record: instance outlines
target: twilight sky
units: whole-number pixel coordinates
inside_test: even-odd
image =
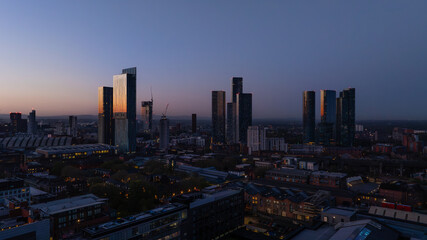
[[[201,116],[211,116],[211,90],[225,90],[230,101],[231,76],[243,76],[244,92],[253,92],[253,118],[302,118],[302,90],[316,90],[317,117],[319,117],[320,89],[334,89],[338,91],[348,87],[356,87],[356,119],[427,119],[427,1],[272,1],[225,0],[213,1],[104,1],[44,1],[28,1],[2,0],[0,6],[0,114],[15,111],[27,113],[34,107],[40,115],[97,114],[97,86],[112,86],[113,75],[121,73],[122,68],[136,66],[138,70],[137,101],[150,99],[150,85],[154,94],[154,113],[159,115],[170,102],[168,115],[189,115],[196,112]]]

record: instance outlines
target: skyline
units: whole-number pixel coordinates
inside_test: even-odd
[[[302,91],[316,90],[316,119],[320,119],[320,89],[340,91],[349,87],[356,87],[356,120],[427,120],[427,114],[422,103],[427,102],[427,68],[427,49],[423,46],[427,39],[427,18],[423,10],[427,3],[422,1],[404,2],[340,3],[333,5],[273,2],[266,4],[250,1],[203,3],[189,1],[162,5],[154,2],[133,2],[101,4],[97,1],[89,2],[78,1],[74,3],[40,2],[2,2],[0,10],[0,30],[6,34],[0,40],[0,69],[2,73],[0,95],[0,113],[18,112],[29,113],[33,107],[39,116],[66,115],[97,115],[97,87],[112,86],[112,80],[118,69],[135,65],[139,70],[137,85],[137,106],[143,101],[151,99],[150,88],[152,86],[155,102],[152,113],[158,117],[169,102],[168,116],[190,116],[194,112],[200,117],[210,117],[211,91],[226,90],[226,102],[230,102],[231,77],[243,77],[246,92],[253,93],[253,118],[302,119]],[[120,15],[116,12],[129,13]]]

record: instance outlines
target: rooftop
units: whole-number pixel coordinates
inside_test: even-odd
[[[310,171],[295,169],[281,168],[283,169],[273,169],[266,172],[269,173],[274,173],[283,174],[294,175],[301,176],[306,177],[304,176],[309,176],[311,172]]]
[[[346,209],[333,208],[329,208],[325,210],[322,212],[329,214],[345,216],[350,217],[354,215],[355,213],[355,211],[345,210]]]
[[[166,215],[177,211],[185,209],[185,205],[178,203],[172,203],[161,207],[144,212],[128,217],[118,219],[99,225],[93,227],[89,227],[83,230],[91,235],[103,233],[115,229],[117,229],[143,222],[162,215]]]
[[[238,190],[229,189],[227,190],[221,191],[211,194],[203,194],[203,198],[199,199],[196,200],[191,203],[190,204],[190,208],[194,208],[211,202],[228,197],[237,194],[241,192]]]
[[[107,200],[105,199],[99,198],[92,194],[88,194],[79,196],[58,200],[52,201],[45,203],[36,204],[31,206],[32,209],[38,209],[44,213],[48,215],[52,215],[54,214],[71,210],[99,204],[103,204]]]
[[[315,175],[320,176],[336,177],[343,178],[347,176],[348,175],[344,173],[334,172],[320,171],[316,171],[311,174],[315,176],[317,176]]]
[[[81,145],[60,146],[45,147],[37,148],[36,151],[40,153],[46,154],[62,154],[80,152],[100,151],[105,150],[115,150],[115,147],[110,145],[104,144],[83,144]]]

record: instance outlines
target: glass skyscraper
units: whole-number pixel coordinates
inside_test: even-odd
[[[121,152],[129,153],[136,151],[136,80],[137,76],[135,67],[133,68],[123,69],[122,74],[113,76],[113,106],[115,130],[115,144]]]
[[[246,144],[247,142],[247,133],[248,127],[252,125],[252,94],[250,93],[238,93],[237,95],[236,112],[236,139],[242,144]]]
[[[315,142],[315,92],[313,91],[304,91],[303,94],[303,142],[306,143]]]
[[[329,145],[335,142],[334,137],[335,139],[335,133],[334,135],[335,130],[336,116],[336,90],[320,90],[321,100],[321,106],[320,110],[321,114],[321,121],[318,127],[318,143],[324,145]]]
[[[212,134],[213,142],[216,143],[224,143],[225,141],[225,123],[226,119],[225,104],[225,91],[212,91]]]
[[[99,87],[98,90],[98,142],[111,145],[114,145],[114,140],[115,134],[114,130],[113,107],[113,87]]]
[[[29,113],[28,118],[28,124],[27,133],[30,134],[35,135],[37,132],[37,127],[36,116],[36,112],[37,111],[33,110]]]
[[[236,131],[236,124],[235,120],[236,110],[236,103],[232,102],[228,102],[230,103],[227,103],[227,113],[226,132],[227,143],[234,143],[237,141],[235,137]]]
[[[237,102],[237,94],[243,92],[243,78],[241,77],[233,77],[232,80],[232,102],[235,103]]]
[[[152,130],[152,120],[153,106],[153,102],[152,100],[150,101],[142,101],[141,104],[141,112],[143,124],[143,130],[147,132],[151,132]]]
[[[348,88],[343,90],[340,94],[339,98],[337,98],[337,114],[336,123],[337,141],[340,145],[345,146],[353,146],[354,142],[355,130],[355,88]]]

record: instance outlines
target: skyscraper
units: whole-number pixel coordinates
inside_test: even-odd
[[[160,120],[160,129],[159,144],[159,148],[163,150],[164,150],[168,149],[169,145],[169,121],[165,115],[163,115]]]
[[[334,142],[335,134],[334,135],[335,130],[336,116],[336,90],[321,90],[320,95],[321,93],[321,121],[318,127],[319,132],[318,137],[318,143],[324,145],[328,145]]]
[[[12,113],[11,111],[10,115],[11,131],[13,133],[23,133],[27,132],[27,120],[23,119],[22,118],[22,114],[19,112]]]
[[[354,142],[355,130],[355,88],[348,88],[343,90],[340,94],[339,98],[337,98],[337,110],[336,123],[337,139],[339,144],[343,146],[353,146]]]
[[[147,132],[151,132],[152,130],[152,123],[153,105],[153,100],[149,101],[142,101],[141,104],[141,112],[143,124],[143,130]]]
[[[336,91],[334,90],[322,90],[320,91],[321,97],[321,122],[334,123],[336,122]]]
[[[252,125],[252,94],[250,93],[238,93],[237,95],[236,112],[236,139],[242,144],[246,144],[247,142],[247,133],[248,127]]]
[[[77,116],[69,116],[69,122],[68,135],[73,137],[77,137]]]
[[[120,151],[127,153],[136,151],[136,80],[137,76],[135,67],[133,68],[123,69],[122,74],[113,76],[113,106],[115,130],[115,144]]]
[[[197,133],[197,114],[192,114],[192,132],[193,134]]]
[[[243,78],[241,77],[233,77],[232,80],[232,102],[235,103],[237,102],[237,94],[239,93],[243,93]]]
[[[115,134],[114,130],[113,107],[113,87],[99,87],[98,90],[98,142],[111,145],[114,145],[114,140]]]
[[[314,142],[315,140],[315,92],[313,91],[304,91],[303,94],[303,134],[304,134],[303,138],[303,142],[305,143]]]
[[[36,112],[37,111],[33,110],[29,113],[28,118],[28,126],[27,133],[30,134],[35,135],[37,132],[37,127],[36,116]]]
[[[225,108],[225,91],[212,91],[212,132],[213,142],[216,143],[224,143],[225,141]]]
[[[235,136],[236,132],[236,124],[235,120],[236,110],[236,103],[232,102],[228,102],[230,103],[227,103],[227,113],[226,132],[227,143],[234,143],[237,141]]]

